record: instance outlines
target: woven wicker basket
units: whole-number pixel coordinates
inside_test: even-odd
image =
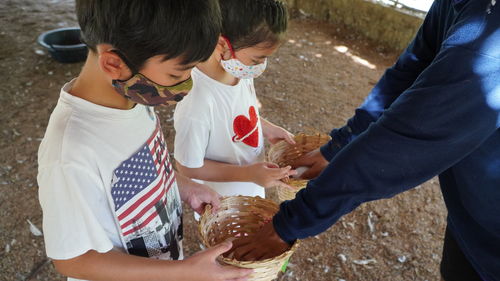
[[[318,148],[330,141],[330,136],[323,134],[308,135],[304,134],[299,134],[294,137],[296,144],[292,145],[285,141],[281,141],[272,146],[271,147],[268,153],[268,161],[275,163],[281,167],[285,167],[292,164],[291,163],[295,160],[301,157],[305,154]],[[282,180],[296,189],[294,190],[287,188],[277,187],[277,191],[280,202],[281,201],[291,200],[295,198],[296,193],[307,185],[307,180],[290,178]]]
[[[233,196],[231,197],[224,197],[221,201],[220,209],[215,213],[211,211],[211,207],[209,205],[200,219],[199,228],[199,232],[202,242],[207,248],[218,244],[231,238],[246,236],[250,236],[261,228],[266,223],[270,221],[279,208],[275,202],[258,197],[242,196]],[[275,279],[284,264],[298,247],[298,240],[289,250],[276,257],[259,261],[238,261],[232,258],[220,257],[220,262],[231,265],[243,268],[252,268],[254,271],[247,280],[252,281],[269,281]]]

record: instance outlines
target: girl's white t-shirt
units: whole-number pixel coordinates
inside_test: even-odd
[[[73,81],[64,86],[56,107],[51,115],[47,129],[39,149],[38,158],[39,169],[38,174],[39,198],[43,213],[43,230],[47,256],[53,259],[64,260],[74,258],[92,250],[102,253],[115,250],[135,255],[161,259],[182,259],[182,208],[174,171],[171,164],[162,131],[153,109],[139,104],[129,110],[118,110],[97,105],[69,94]]]
[[[264,143],[253,79],[240,79],[237,85],[232,86],[221,83],[211,78],[195,67],[192,72],[194,87],[190,92],[176,107],[174,115],[174,126],[176,131],[174,153],[176,161],[189,168],[199,168],[203,166],[205,159],[238,165],[252,164],[264,160]],[[213,182],[205,181],[205,183],[224,196],[240,195],[265,197],[264,188],[254,183],[248,182]]]

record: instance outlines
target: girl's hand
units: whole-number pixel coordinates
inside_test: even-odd
[[[250,175],[251,181],[257,184],[266,188],[276,187],[278,186],[293,189],[295,189],[281,181],[281,179],[291,176],[295,175],[296,171],[289,166],[283,168],[279,168],[279,166],[273,163],[263,162],[258,163],[246,166],[247,173]]]
[[[294,137],[294,135],[289,132],[285,129],[276,125],[273,124],[266,120],[262,119],[262,123],[263,133],[264,137],[272,144],[274,144],[281,140],[284,140],[290,144],[295,144]]]
[[[231,249],[233,243],[229,242],[224,242],[206,250],[197,253],[183,261],[185,264],[185,273],[193,278],[186,278],[186,280],[203,281],[245,281],[254,270],[234,267],[226,265],[222,265],[217,262],[217,257]]]

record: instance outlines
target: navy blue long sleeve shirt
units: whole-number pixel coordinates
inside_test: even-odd
[[[299,192],[294,200],[284,202],[273,220],[273,224],[279,236],[287,242],[315,235],[326,230],[343,215],[350,212],[364,202],[390,197],[423,183],[438,174],[442,191],[448,211],[448,225],[465,255],[484,280],[500,280],[500,3],[493,5],[492,0],[436,0],[413,41],[392,67],[388,69],[363,103],[344,127],[331,131],[332,141],[320,149],[323,155],[330,162],[320,176],[310,181],[307,187]]]

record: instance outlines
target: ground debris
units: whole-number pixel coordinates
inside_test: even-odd
[[[367,218],[367,222],[369,229],[371,233],[374,233],[375,229],[374,223],[372,221],[373,216],[373,212],[370,211]]]
[[[363,260],[353,260],[353,264],[354,263],[358,265],[368,265],[373,263],[377,263],[378,262],[374,259],[367,259]]]
[[[43,234],[38,227],[33,224],[28,218],[27,221],[29,225],[29,229],[31,233],[35,236],[42,236]]]
[[[347,259],[346,255],[343,254],[339,254],[338,256],[339,258],[342,262],[346,262],[347,260]]]

